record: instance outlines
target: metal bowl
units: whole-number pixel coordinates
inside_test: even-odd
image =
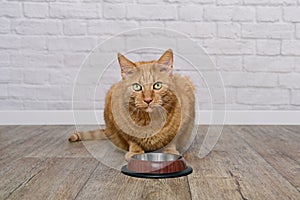
[[[158,162],[171,161],[175,161],[183,157],[180,155],[171,154],[161,153],[146,153],[142,154],[135,155],[131,158],[133,159],[145,161],[153,161]]]
[[[187,167],[186,163],[182,156],[173,154],[157,153],[144,153],[146,154],[142,154],[136,155],[129,159],[127,167],[129,171],[131,171],[137,173],[159,174],[173,173],[182,171],[186,169]]]

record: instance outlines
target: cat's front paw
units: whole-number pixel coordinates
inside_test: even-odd
[[[68,142],[74,142],[81,141],[81,139],[78,133],[79,132],[76,132],[74,133],[70,136],[68,140],[70,141]]]
[[[180,153],[175,149],[166,149],[162,151],[164,152],[162,153],[171,154],[180,155]]]

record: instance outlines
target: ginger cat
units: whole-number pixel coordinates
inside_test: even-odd
[[[173,65],[173,51],[169,49],[156,61],[152,61],[132,62],[122,55],[118,53],[118,59],[121,69],[122,80],[111,87],[106,96],[105,104],[104,117],[107,128],[85,132],[76,132],[69,137],[70,142],[85,140],[103,139],[107,138],[116,146],[124,150],[128,151],[125,156],[126,160],[136,154],[140,154],[145,152],[154,151],[162,149],[164,153],[179,154],[178,150],[183,150],[185,143],[189,140],[194,125],[195,111],[195,102],[194,87],[189,78],[180,76],[172,73]]]

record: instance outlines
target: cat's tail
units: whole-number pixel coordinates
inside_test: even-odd
[[[75,142],[85,140],[102,140],[107,139],[106,135],[105,134],[105,129],[96,129],[98,130],[94,130],[82,132],[76,132],[72,134],[69,138],[70,143],[71,142]]]

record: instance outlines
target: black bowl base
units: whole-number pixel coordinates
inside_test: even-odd
[[[141,173],[135,172],[128,170],[127,165],[126,165],[121,168],[121,172],[126,175],[139,178],[152,178],[156,179],[165,178],[174,178],[184,176],[191,174],[193,170],[192,168],[188,166],[185,170],[179,172],[169,173],[157,174],[145,173]]]

